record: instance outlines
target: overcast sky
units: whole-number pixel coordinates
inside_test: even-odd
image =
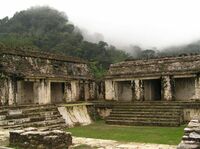
[[[33,6],[41,6],[46,5],[50,6],[66,13],[70,21],[81,28],[87,29],[89,33],[100,33],[104,35],[104,40],[115,45],[121,45],[123,46],[131,44],[137,44],[145,48],[155,47],[160,48],[173,45],[185,44],[200,39],[200,0],[6,0],[1,2],[0,9],[0,18],[7,16],[11,17],[17,11],[23,10]]]

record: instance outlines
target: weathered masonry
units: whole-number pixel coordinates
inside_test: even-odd
[[[111,65],[107,76],[105,82],[105,100],[130,101],[169,101],[173,100],[178,101],[184,101],[194,99],[200,99],[200,74],[200,55],[189,55],[191,56],[171,57],[154,59],[144,60],[138,60],[126,61],[114,64]]]
[[[44,52],[40,52],[24,50],[20,49],[12,49],[0,48],[0,105],[11,105],[34,104],[51,104],[64,103],[72,101],[86,101],[94,98],[94,91],[95,85],[91,75],[88,68],[87,62],[81,59],[73,57],[69,57],[61,55],[56,55]]]

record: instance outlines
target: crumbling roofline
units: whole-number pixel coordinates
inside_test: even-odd
[[[144,60],[140,60],[126,61],[121,62],[113,64],[111,64],[110,68],[126,67],[129,67],[130,65],[137,66],[149,65],[162,64],[177,62],[181,61],[184,62],[190,62],[200,60],[200,55],[193,55],[195,56],[191,56],[177,57],[161,58]]]
[[[3,50],[1,47],[0,51],[0,55],[16,55],[26,57],[31,57],[45,59],[61,61],[76,63],[82,63],[87,64],[88,62],[80,58],[76,57],[60,55],[61,54],[53,54],[48,52],[32,51],[28,50],[16,49],[12,50],[14,49],[3,48]]]

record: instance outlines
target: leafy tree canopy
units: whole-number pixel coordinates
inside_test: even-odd
[[[11,18],[6,17],[0,20],[0,43],[6,46],[12,47],[16,47],[25,46],[34,48],[40,50],[65,54],[65,55],[76,56],[83,58],[89,61],[91,68],[94,73],[96,77],[102,77],[105,73],[111,63],[116,63],[129,57],[125,52],[117,49],[113,46],[108,45],[105,41],[101,41],[98,43],[92,43],[84,40],[80,30],[76,29],[74,25],[69,22],[67,16],[63,13],[49,7],[33,7],[23,11],[18,12]]]

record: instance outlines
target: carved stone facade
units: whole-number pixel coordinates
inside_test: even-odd
[[[111,65],[107,75],[105,78],[106,87],[105,90],[105,100],[111,100],[126,101],[124,100],[133,101],[154,101],[160,100],[167,101],[176,100],[180,100],[184,101],[194,99],[200,99],[200,85],[199,81],[200,61],[200,55],[192,55],[188,56],[176,57],[161,58],[145,60],[139,60],[125,61]]]
[[[95,93],[95,88],[94,81],[88,67],[87,62],[81,59],[73,57],[69,57],[61,55],[57,55],[44,52],[40,52],[32,51],[21,49],[12,49],[0,48],[0,105],[10,105],[33,104],[51,104],[64,103],[74,101],[82,101],[94,99]]]

